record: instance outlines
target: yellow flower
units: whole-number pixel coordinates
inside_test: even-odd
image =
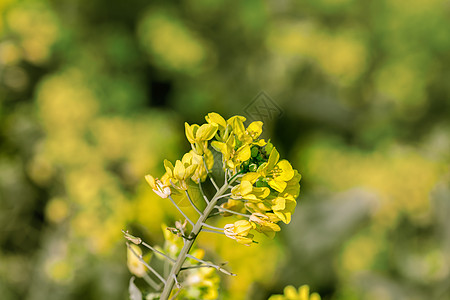
[[[192,150],[189,152],[192,156],[192,163],[197,165],[198,166],[195,172],[192,176],[191,179],[197,183],[202,180],[202,182],[206,179],[207,175],[207,172],[205,168],[205,163],[202,161],[205,160],[208,170],[212,170],[214,163],[214,157],[212,152],[208,149],[206,149],[203,154],[204,155],[199,155]]]
[[[247,246],[250,246],[253,241],[253,234],[249,234],[250,230],[255,229],[255,224],[246,220],[241,220],[237,221],[233,224],[226,224],[224,228],[225,228],[224,232],[226,236],[235,240],[239,243],[243,244]]]
[[[251,157],[251,151],[249,145],[245,144],[236,149],[236,140],[234,135],[230,135],[226,142],[213,141],[211,144],[213,148],[222,153],[223,157],[223,161],[225,162],[226,166],[233,170],[235,169]]]
[[[286,188],[273,199],[272,202],[271,208],[276,216],[280,218],[286,224],[290,223],[292,214],[294,212],[296,205],[296,198],[298,197],[300,190],[300,186],[299,182],[301,177],[297,170],[294,170],[294,176],[286,184]]]
[[[240,140],[240,138],[245,132],[245,128],[243,123],[246,119],[245,117],[236,115],[232,117],[227,120],[227,126],[228,124],[231,128],[231,129],[237,138]]]
[[[227,123],[224,118],[220,115],[216,113],[212,112],[213,113],[208,113],[208,114],[205,118],[208,123],[217,126],[219,131],[221,131],[221,132],[225,130],[227,126]]]
[[[296,201],[286,198],[280,197],[276,197],[276,198],[272,200],[272,205],[271,207],[275,215],[281,219],[285,224],[289,224],[291,220],[291,217],[295,209],[296,205]]]
[[[169,177],[173,184],[179,183],[182,190],[187,190],[186,180],[192,177],[196,170],[198,166],[197,164],[193,162],[193,157],[191,153],[186,153],[183,157],[181,161],[179,159],[175,163],[175,167],[169,160],[164,160],[164,165],[167,173]]]
[[[262,233],[271,238],[275,237],[275,232],[277,232],[281,230],[281,228],[275,223],[279,220],[277,217],[273,217],[273,213],[271,217],[271,215],[267,215],[260,213],[253,213],[249,219],[251,221],[257,224],[256,230]]]
[[[255,121],[250,124],[247,128],[242,135],[238,136],[238,139],[244,143],[249,144],[255,144],[259,146],[263,146],[267,144],[266,143],[263,139],[256,141],[260,135],[261,135],[262,131],[263,122],[259,121]]]
[[[258,202],[247,202],[244,204],[246,209],[250,212],[253,213],[261,213],[267,215],[267,213],[271,211],[271,201],[265,200],[264,201]]]
[[[244,213],[245,211],[244,203],[241,201],[232,199],[228,199],[228,201],[222,204],[221,207],[226,209],[234,211],[240,213]],[[224,217],[225,217],[233,215],[234,214],[225,211],[222,213]]]
[[[298,292],[293,286],[289,286],[285,287],[284,291],[284,295],[274,295],[269,298],[269,300],[320,300],[321,298],[319,294],[315,293],[310,294],[310,290],[308,285],[304,285],[299,287]]]
[[[201,155],[207,148],[207,141],[212,139],[215,135],[219,127],[215,124],[204,124],[200,126],[196,124],[190,125],[186,122],[185,125],[185,130],[186,136],[188,140],[191,144],[196,152]]]
[[[267,144],[263,139],[258,141],[255,140],[261,135],[262,131],[263,122],[259,121],[252,122],[246,130],[243,123],[247,118],[240,116],[232,116],[227,122],[231,127],[233,131],[237,138],[241,143],[250,145],[251,144],[255,144],[259,146],[263,146]]]
[[[279,161],[279,154],[276,148],[272,148],[272,150],[269,156],[268,161],[260,165],[257,171],[261,176],[267,178],[267,184],[274,189],[279,192],[283,192],[287,185],[287,181],[291,180],[294,175],[294,171],[291,165],[287,160],[283,160]]]
[[[137,255],[141,257],[142,257],[142,250],[137,245],[131,244],[130,243],[130,248],[128,248],[127,253],[127,266],[131,273],[139,277],[144,277],[147,272],[145,265],[143,264],[136,255]],[[133,252],[133,250],[137,254],[135,255]]]
[[[156,194],[162,198],[167,198],[170,194],[171,196],[171,190],[168,183],[167,184],[168,179],[167,175],[163,176],[162,180],[161,180],[150,175],[146,175],[145,178],[147,182],[151,187]]]
[[[250,181],[243,180],[240,184],[236,185],[231,191],[232,195],[233,198],[238,199],[242,198],[243,199],[254,201],[259,201],[267,197],[270,193],[270,189],[266,187],[254,187]]]

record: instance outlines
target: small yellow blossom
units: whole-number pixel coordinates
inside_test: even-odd
[[[219,127],[215,124],[204,124],[200,126],[196,124],[190,125],[186,122],[185,125],[185,130],[186,136],[188,140],[191,144],[196,153],[201,155],[207,148],[207,141],[211,140],[215,135]]]
[[[222,204],[221,207],[226,209],[234,211],[240,213],[244,213],[245,211],[244,203],[241,201],[232,199],[228,199],[228,201]],[[224,211],[222,215],[226,217],[234,214]]]
[[[249,145],[245,144],[236,149],[236,140],[234,135],[230,135],[226,142],[222,142],[214,141],[210,144],[214,147],[213,148],[222,153],[223,157],[223,160],[228,167],[233,170],[240,166],[246,160],[250,159],[251,155],[251,150]]]
[[[276,197],[276,198],[272,200],[272,207],[271,207],[275,215],[281,219],[285,224],[289,224],[291,220],[291,217],[295,209],[296,205],[296,201],[286,198],[280,197]]]
[[[247,202],[244,204],[247,210],[251,212],[251,213],[255,213],[256,212],[266,214],[266,212],[271,211],[271,205],[272,205],[271,201],[267,200],[263,200],[265,201],[255,202]]]
[[[147,182],[151,187],[156,194],[162,198],[167,198],[170,194],[171,196],[171,190],[167,182],[168,180],[167,176],[163,176],[162,180],[161,180],[150,175],[146,175],[145,178]]]
[[[195,172],[192,176],[191,179],[197,183],[200,181],[205,181],[207,177],[207,172],[205,166],[210,170],[213,168],[214,164],[214,157],[212,152],[208,149],[206,149],[203,154],[204,155],[199,155],[192,150],[189,152],[192,156],[192,163],[197,165],[198,166]]]
[[[259,121],[252,122],[246,129],[243,123],[247,118],[240,116],[232,116],[227,122],[231,127],[238,140],[243,144],[248,144],[246,145],[255,144],[259,146],[263,146],[267,143],[263,140],[256,141],[259,137],[261,135],[262,131],[263,122]]]
[[[217,126],[219,131],[223,131],[226,129],[227,125],[227,123],[223,117],[217,113],[211,112],[213,113],[209,113],[205,118],[208,123]]]
[[[257,231],[262,233],[271,238],[275,237],[275,232],[277,232],[281,230],[281,228],[275,223],[279,220],[276,216],[275,218],[261,213],[253,213],[249,219],[257,225],[256,229]]]
[[[255,201],[259,201],[267,197],[270,193],[270,189],[266,187],[254,187],[250,181],[246,181],[244,180],[239,184],[232,188],[232,197],[236,199],[240,199],[241,198],[247,200]]]
[[[276,148],[272,148],[269,158],[267,162],[262,164],[258,169],[258,173],[263,177],[268,179],[269,186],[279,192],[283,192],[287,185],[287,181],[291,180],[294,175],[294,171],[291,165],[287,160],[283,160],[279,161],[279,154]]]
[[[275,198],[271,200],[271,207],[275,215],[277,215],[283,222],[287,224],[291,222],[291,217],[295,209],[296,205],[296,200],[294,200],[298,197],[300,190],[300,186],[299,182],[301,177],[297,170],[294,170],[294,175],[286,184],[286,186],[283,192],[279,193]]]
[[[168,160],[164,160],[164,165],[167,173],[169,177],[173,184],[179,183],[181,189],[187,190],[187,185],[186,180],[190,179],[194,174],[198,166],[198,165],[193,162],[193,157],[191,153],[186,153],[183,157],[181,161],[179,160],[176,161],[175,166]]]
[[[246,220],[241,220],[237,221],[233,224],[226,224],[224,228],[225,228],[224,232],[226,236],[235,240],[239,243],[243,244],[247,246],[250,246],[253,241],[253,234],[249,234],[250,230],[255,229],[255,224]]]
[[[250,124],[244,132],[243,134],[242,134],[238,137],[241,142],[248,144],[254,144],[259,146],[263,146],[267,143],[263,140],[265,139],[257,140],[261,134],[262,130],[263,122],[259,121],[255,121]]]

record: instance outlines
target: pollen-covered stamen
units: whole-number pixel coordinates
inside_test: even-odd
[[[283,172],[284,171],[277,166],[275,166],[272,170],[268,172],[268,175],[274,177],[274,178],[280,176]]]

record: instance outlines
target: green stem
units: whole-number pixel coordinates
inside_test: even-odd
[[[189,236],[190,238],[185,243],[172,268],[165,284],[164,289],[161,295],[160,300],[167,300],[172,290],[175,283],[175,279],[178,275],[185,261],[187,256],[203,226],[204,221],[205,222],[209,215],[215,207],[219,197],[225,193],[229,187],[229,183],[221,187],[216,193],[212,199],[204,210],[195,224]]]

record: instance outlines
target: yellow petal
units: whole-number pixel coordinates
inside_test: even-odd
[[[279,180],[288,181],[292,179],[294,175],[294,171],[290,163],[286,160],[282,160],[277,163],[278,169],[279,167],[282,171],[281,174],[276,178]]]
[[[267,164],[268,162],[267,168],[269,171],[272,170],[278,161],[279,159],[279,154],[275,147],[274,146],[269,156],[268,160]]]
[[[186,169],[185,168],[181,162],[182,161],[177,160],[175,164],[174,171],[174,177],[179,180],[184,180],[185,178]]]
[[[251,156],[251,150],[249,146],[250,145],[242,145],[236,152],[236,157],[239,162],[243,162],[249,160]]]
[[[258,138],[262,132],[262,130],[263,122],[259,121],[254,121],[248,126],[247,131],[252,137],[254,139]]]
[[[205,141],[209,140],[213,138],[218,129],[217,125],[207,124],[203,124],[197,131],[195,135],[197,141]]]
[[[230,124],[233,130],[237,137],[239,137],[245,133],[245,128],[243,122],[245,121],[245,117],[239,116],[233,116],[226,122],[229,124]]]
[[[246,118],[242,116],[236,115],[231,117],[227,120],[227,124],[231,125],[235,122],[245,122],[246,120]]]
[[[198,166],[199,165],[191,165],[187,167],[185,173],[185,177],[186,179],[192,177],[192,176],[195,172]]]
[[[185,133],[188,140],[192,145],[195,141],[193,129],[193,126],[190,126],[186,121],[185,124]]]
[[[152,189],[156,190],[157,189],[156,182],[153,176],[149,175],[147,175],[146,174],[145,179],[147,182],[152,188]]]
[[[277,179],[273,179],[268,181],[269,186],[276,190],[277,191],[281,193],[282,192],[283,192],[287,185],[288,184],[284,181],[276,180]]]
[[[239,220],[234,223],[235,229],[235,233],[239,235],[246,235],[253,227],[252,223],[246,220]]]
[[[170,184],[170,178],[168,173],[167,172],[161,177],[160,181],[166,186],[169,186]]]
[[[252,192],[253,188],[252,184],[248,181],[245,181],[243,180],[240,185],[240,191],[241,195],[246,195]]]
[[[253,235],[251,234],[247,235],[249,236],[244,237],[240,236],[236,236],[234,237],[237,242],[244,245],[249,246],[252,244],[253,240]]]
[[[164,161],[164,166],[166,170],[168,177],[170,178],[174,177],[173,175],[173,171],[174,167],[172,163],[166,159]]]
[[[193,156],[191,152],[190,152],[183,154],[182,160],[181,160],[183,164],[191,164],[192,162],[192,160]]]
[[[275,199],[274,199],[272,203],[273,203],[272,208],[275,211],[280,211],[285,209],[286,200],[284,198],[278,197]]]
[[[216,151],[220,152],[225,155],[228,153],[228,148],[226,144],[222,142],[214,141],[213,142],[212,140],[211,145]]]
[[[289,224],[291,220],[291,213],[289,212],[278,211],[274,211],[274,212],[277,216],[282,221],[286,224]]]
[[[214,156],[210,149],[206,149],[205,153],[204,154],[204,158],[208,169],[211,170],[213,168],[214,164]]]
[[[227,125],[227,124],[224,118],[220,115],[218,113],[212,112],[213,113],[209,113],[205,118],[208,123],[212,124],[216,124],[221,128],[219,129],[224,129]]]
[[[270,193],[270,189],[266,187],[254,187],[252,193],[259,199],[263,199],[267,197]]]
[[[246,173],[242,178],[242,181],[248,181],[252,183],[252,184],[256,182],[257,180],[261,175],[259,173],[255,172],[250,172]]]
[[[228,138],[226,142],[227,147],[231,149],[235,149],[234,148],[236,144],[236,141],[235,136],[231,134]]]

